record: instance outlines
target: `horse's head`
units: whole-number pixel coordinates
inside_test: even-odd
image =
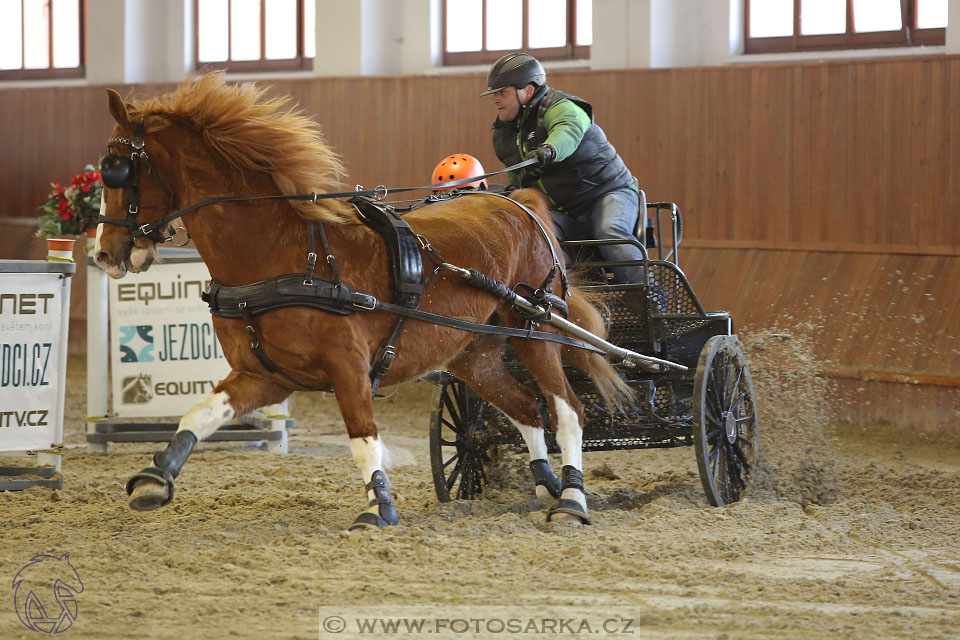
[[[145,117],[137,114],[125,103],[117,92],[108,89],[109,111],[117,123],[108,145],[108,154],[101,163],[101,174],[105,186],[94,254],[95,263],[113,278],[120,278],[128,271],[139,272],[147,270],[157,256],[156,245],[164,241],[163,231],[146,226],[167,214],[173,199],[172,191],[155,170],[153,162],[167,155],[156,140]],[[160,116],[150,116],[151,120],[161,120]]]

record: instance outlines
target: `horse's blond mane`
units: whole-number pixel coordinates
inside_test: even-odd
[[[344,169],[338,155],[326,144],[318,123],[302,114],[290,97],[266,97],[267,89],[249,83],[231,84],[226,82],[223,71],[192,75],[173,91],[162,96],[132,103],[132,108],[139,116],[160,115],[175,121],[180,121],[199,132],[205,142],[241,175],[246,172],[262,172],[270,175],[281,194],[341,192]],[[319,200],[318,205],[297,200],[289,202],[303,218],[341,223],[353,220],[349,206],[337,200]]]

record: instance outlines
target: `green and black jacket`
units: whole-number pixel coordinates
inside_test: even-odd
[[[520,162],[527,152],[545,143],[550,145],[556,153],[554,161],[545,167],[531,167],[510,175],[511,185],[537,188],[548,196],[552,208],[574,216],[584,214],[598,198],[611,191],[625,187],[638,190],[637,180],[633,177],[600,127],[593,123],[593,107],[581,98],[545,86],[538,89],[529,103],[523,106],[516,119],[510,122],[495,121],[493,128],[494,149],[499,159],[507,166]]]

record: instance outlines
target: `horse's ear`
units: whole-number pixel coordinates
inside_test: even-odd
[[[108,108],[111,115],[119,125],[129,125],[129,118],[126,106],[119,93],[112,89],[107,89],[108,99]]]

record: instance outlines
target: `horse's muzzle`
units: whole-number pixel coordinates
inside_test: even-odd
[[[102,248],[98,240],[94,253],[94,262],[111,277],[120,279],[128,272],[139,273],[147,270],[154,261],[154,252],[149,249],[137,247],[132,241],[123,244],[112,251]]]

